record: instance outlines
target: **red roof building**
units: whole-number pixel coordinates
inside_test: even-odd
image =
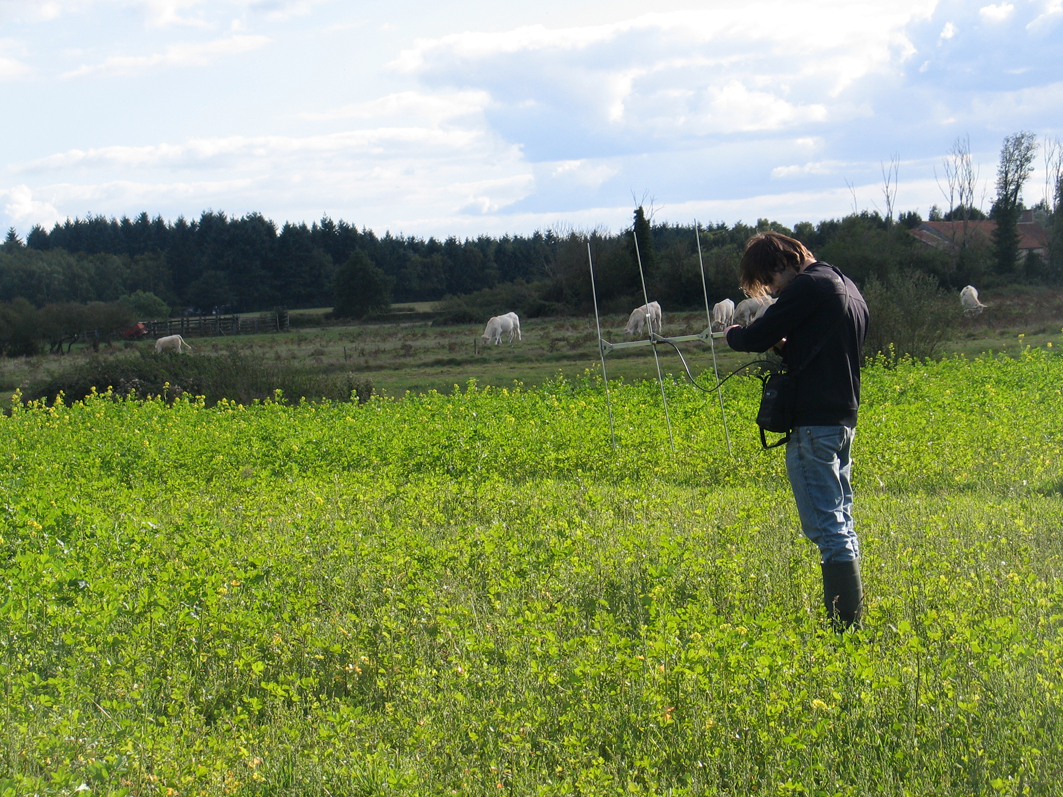
[[[948,251],[954,251],[960,248],[964,239],[964,221],[928,221],[910,231],[913,236],[931,246]],[[1017,225],[1019,236],[1019,249],[1023,260],[1032,252],[1044,258],[1047,256],[1047,236],[1043,226],[1034,217],[1034,210],[1024,210],[1020,221]],[[966,223],[966,239],[969,245],[989,245],[997,222],[990,220],[971,220]]]

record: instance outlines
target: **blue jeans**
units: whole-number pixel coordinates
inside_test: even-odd
[[[851,446],[855,430],[844,425],[831,426],[801,426],[793,430],[790,441],[786,445],[786,465],[804,535],[819,547],[822,563],[859,560],[859,544],[854,528],[852,513],[851,464]]]

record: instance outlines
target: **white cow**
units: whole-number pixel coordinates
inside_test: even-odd
[[[734,312],[732,323],[742,326],[747,326],[762,315],[776,300],[775,298],[768,296],[745,299],[738,304]]]
[[[732,320],[735,312],[735,303],[730,299],[724,299],[713,306],[711,313],[712,320],[711,325],[713,331],[721,331],[732,324]]]
[[[960,299],[962,308],[965,315],[973,315],[980,314],[986,306],[979,301],[977,289],[970,285],[966,285],[960,292]]]
[[[496,345],[500,344],[502,335],[509,332],[508,342],[512,343],[514,335],[522,342],[519,319],[516,313],[510,312],[501,316],[491,317],[481,338],[485,345],[493,341]]]
[[[194,349],[184,341],[181,335],[171,335],[157,339],[155,346],[155,353],[157,354],[166,351],[174,351],[181,354],[184,346],[190,351]]]
[[[650,332],[656,332],[660,334],[663,328],[662,319],[662,311],[658,302],[653,301],[634,309],[629,316],[629,320],[625,328],[625,333],[629,335],[640,334],[648,326]]]

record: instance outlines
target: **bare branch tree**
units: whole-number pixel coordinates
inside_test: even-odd
[[[946,183],[945,187],[938,181],[939,188],[948,202],[949,208],[947,218],[954,222],[958,214],[962,223],[960,241],[953,240],[962,250],[966,248],[968,240],[968,227],[975,209],[979,210],[984,203],[988,188],[983,183],[981,197],[976,205],[975,195],[978,190],[978,169],[971,154],[969,135],[957,137],[943,159],[943,166]]]
[[[647,220],[651,222],[655,213],[663,209],[666,206],[655,207],[655,197],[650,194],[648,190],[644,191],[641,201],[637,198],[633,189],[631,193],[633,201],[635,207],[643,207],[644,211],[647,215]],[[647,200],[649,204],[648,211],[646,208]]]
[[[1041,219],[1045,233],[1050,263],[1058,272],[1063,263],[1063,254],[1060,249],[1063,244],[1063,141],[1053,137],[1046,137],[1042,145],[1045,171],[1045,180],[1043,202],[1045,212]]]
[[[978,183],[978,168],[973,159],[971,153],[969,135],[957,138],[950,153],[955,163],[959,189],[958,193],[963,223],[962,246],[966,249],[968,237],[968,226],[975,208],[975,195]],[[983,185],[979,206],[983,203],[988,189]]]
[[[1045,172],[1045,180],[1043,200],[1046,209],[1050,212],[1056,212],[1059,200],[1058,194],[1061,176],[1063,176],[1063,141],[1053,137],[1045,137],[1042,147]]]
[[[857,215],[859,211],[855,186],[847,178],[845,181],[852,198],[852,211],[853,215]]]
[[[886,220],[887,232],[891,229],[898,185],[899,165],[899,153],[894,153],[891,157],[891,162],[888,168],[880,162],[883,180],[883,189],[886,211]]]
[[[947,204],[948,209],[947,213],[950,219],[956,204],[955,198],[958,191],[958,179],[955,167],[949,156],[946,156],[943,160],[943,166],[946,184],[943,186],[941,181],[937,174],[936,167],[934,169],[935,180]]]

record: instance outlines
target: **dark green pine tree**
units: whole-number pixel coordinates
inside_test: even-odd
[[[0,250],[11,252],[23,249],[24,245],[22,241],[18,236],[14,228],[10,228],[2,245],[0,245]]]
[[[646,217],[643,207],[641,205],[635,209],[633,228],[634,233],[633,240],[629,248],[632,263],[637,271],[640,260],[648,292],[652,293],[656,290],[657,261],[650,222]],[[642,290],[641,280],[636,276],[637,283],[634,287],[640,294]],[[637,253],[635,242],[637,240]],[[654,300],[651,294],[650,300]]]

